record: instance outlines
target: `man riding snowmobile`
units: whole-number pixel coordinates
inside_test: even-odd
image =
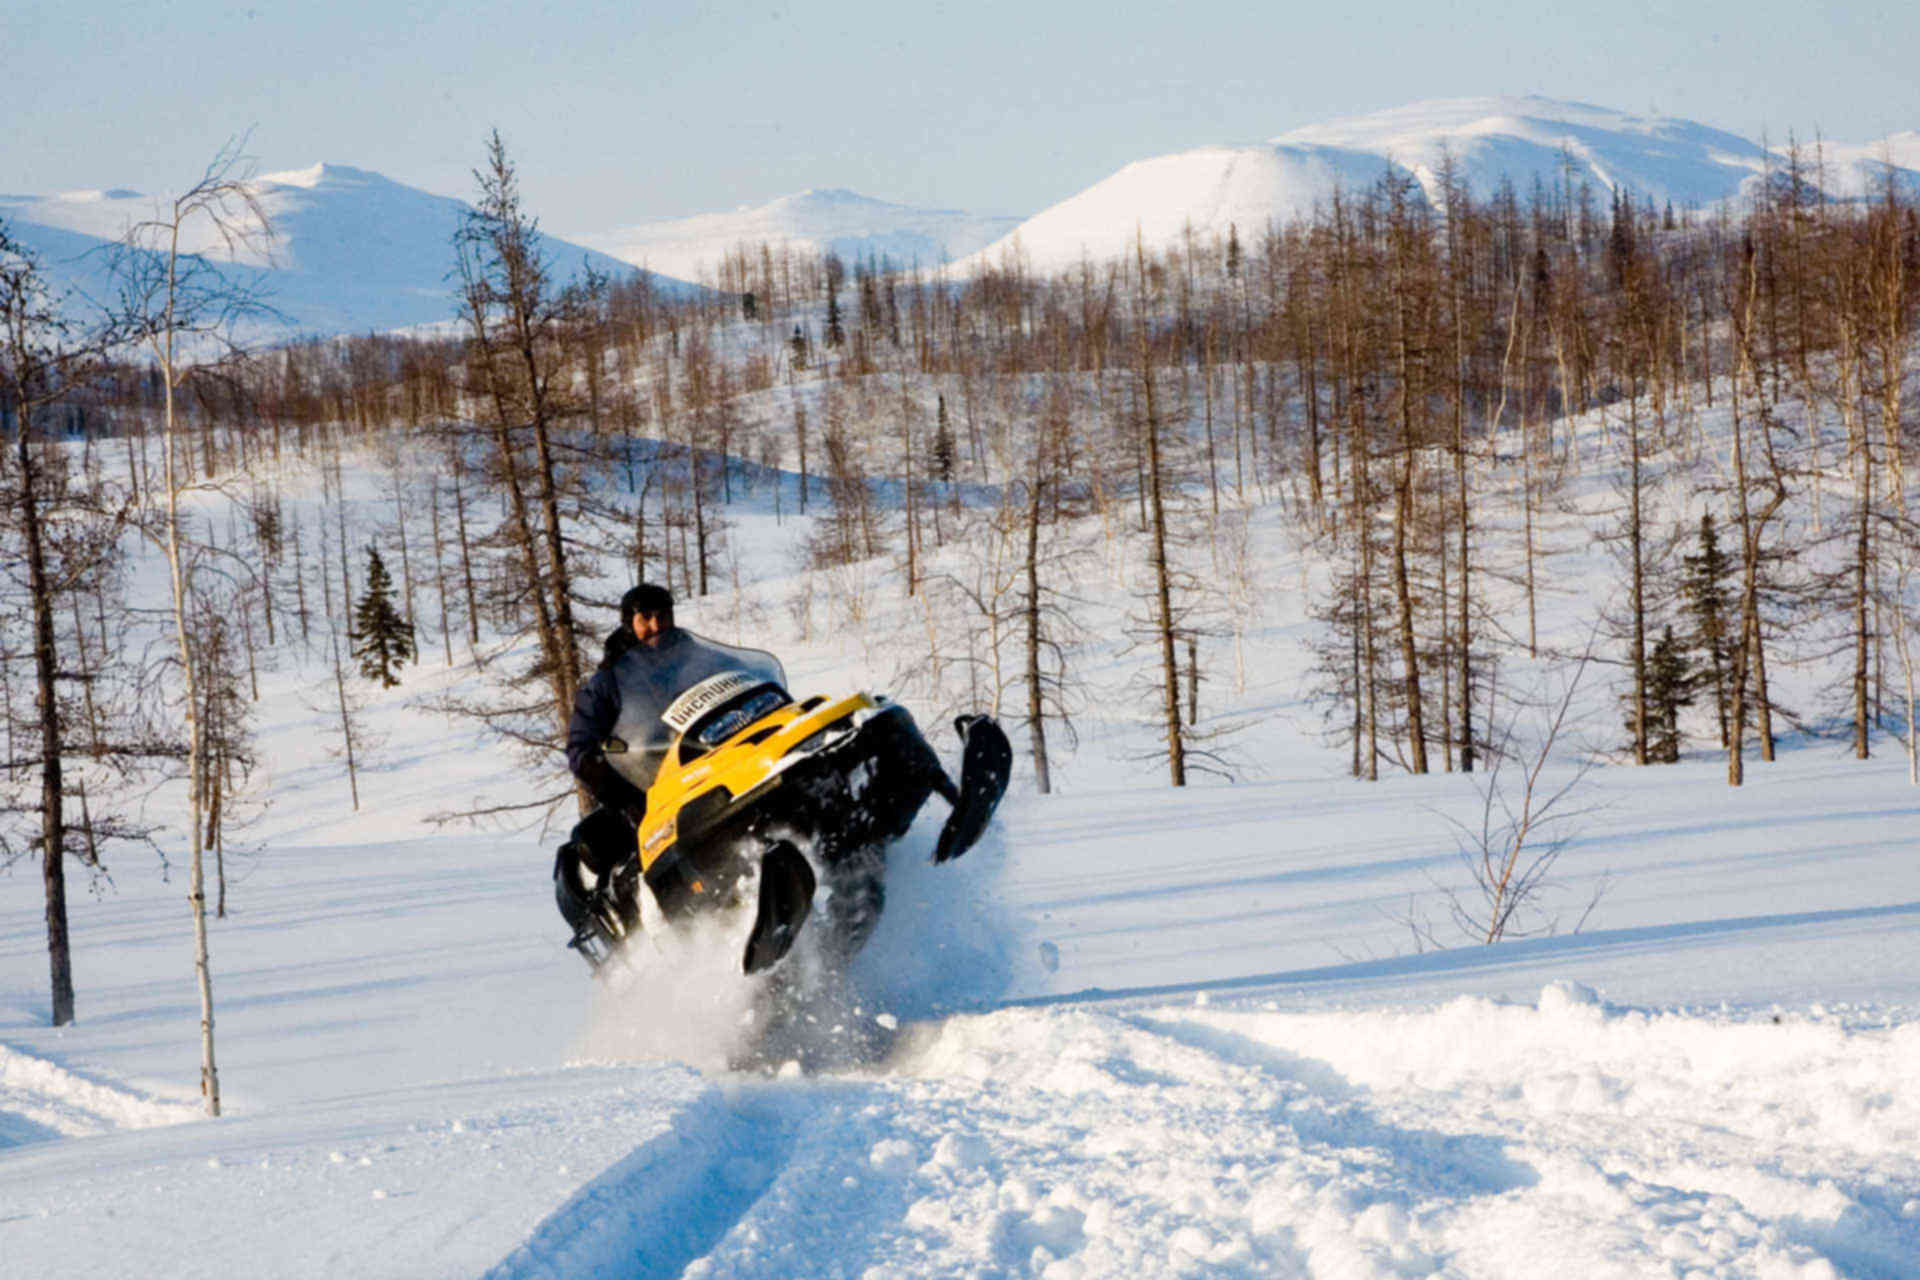
[[[577,695],[568,735],[568,764],[600,805],[577,824],[555,859],[556,902],[575,934],[572,945],[597,969],[637,927],[645,894],[672,920],[753,894],[759,914],[742,963],[749,974],[770,967],[785,955],[813,905],[817,864],[827,877],[830,936],[845,956],[862,945],[880,910],[885,846],[905,833],[929,795],[938,791],[953,807],[934,852],[935,862],[958,856],[979,837],[1006,787],[1012,756],[1004,733],[985,715],[956,720],[964,750],[960,785],[949,779],[904,708],[871,695],[793,700],[779,661],[766,652],[715,643],[675,626],[671,593],[643,583],[622,597],[620,627],[609,636],[600,666]]]
[[[619,626],[607,636],[598,669],[578,690],[567,733],[567,764],[599,806],[573,827],[568,842],[559,848],[554,873],[557,900],[564,918],[577,930],[583,925],[593,893],[606,883],[613,869],[636,850],[636,835],[647,808],[646,790],[672,737],[658,715],[683,691],[720,672],[739,668],[784,685],[784,669],[770,653],[721,645],[676,627],[672,594],[664,587],[642,582],[621,597]],[[606,753],[610,741],[625,745],[617,766]]]

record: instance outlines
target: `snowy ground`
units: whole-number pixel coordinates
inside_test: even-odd
[[[1394,917],[1451,858],[1431,816],[1358,785],[1324,781],[1190,792],[1106,792],[1014,803],[1000,844],[951,869],[899,863],[892,911],[862,966],[867,1002],[820,1037],[825,1069],[729,1074],[695,1031],[694,1067],[670,1060],[677,994],[644,989],[596,1000],[553,930],[539,855],[515,840],[451,838],[274,850],[253,865],[216,940],[227,1118],[196,1120],[194,1012],[179,886],[133,885],[77,912],[83,1018],[61,1033],[44,1029],[32,883],[15,879],[1,924],[8,998],[0,1060],[0,1240],[12,1274],[527,1275],[1536,1275],[1903,1276],[1920,1263],[1920,869],[1910,852],[1919,803],[1894,765],[1859,767],[1806,752],[1777,766],[1740,820],[1722,813],[1709,766],[1683,767],[1631,788],[1569,854],[1615,876],[1587,931],[1494,947],[1414,952]],[[610,1061],[592,1050],[622,1036],[662,1057]]]
[[[989,840],[954,866],[927,866],[934,814],[894,854],[888,914],[845,988],[822,993],[763,1063],[732,1069],[755,989],[693,981],[698,954],[598,990],[563,944],[546,877],[551,835],[431,828],[423,815],[527,786],[508,759],[408,702],[469,677],[429,664],[374,712],[388,736],[354,814],[309,699],[315,670],[264,672],[261,733],[274,799],[233,868],[231,915],[213,929],[224,1118],[199,1118],[197,1020],[184,883],[125,853],[105,896],[74,893],[77,1024],[49,1030],[38,878],[23,866],[0,886],[0,1273],[171,1276],[729,1276],[1902,1277],[1920,1274],[1920,801],[1893,750],[1864,765],[1803,739],[1730,792],[1718,760],[1590,773],[1545,908],[1555,932],[1491,947],[1470,945],[1449,926],[1445,891],[1465,884],[1448,818],[1477,820],[1476,778],[1347,780],[1298,695],[1301,660],[1289,618],[1267,618],[1241,705],[1270,714],[1241,748],[1262,765],[1241,784],[1166,790],[1125,730],[1090,719],[1059,796],[1016,790]],[[822,628],[812,644],[782,643],[797,687],[877,684],[910,655]],[[743,521],[741,543],[780,538]]]

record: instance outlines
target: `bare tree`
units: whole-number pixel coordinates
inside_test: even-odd
[[[1187,743],[1181,715],[1173,593],[1173,572],[1170,561],[1165,492],[1170,480],[1162,456],[1161,429],[1155,395],[1154,354],[1150,338],[1151,318],[1148,305],[1147,268],[1143,239],[1136,234],[1135,355],[1143,402],[1141,427],[1145,448],[1145,490],[1149,511],[1150,560],[1154,575],[1151,624],[1160,655],[1160,686],[1170,784],[1179,788],[1187,783],[1186,755]]]
[[[370,754],[383,743],[367,726],[364,718],[365,700],[357,685],[349,683],[338,628],[334,627],[329,634],[329,671],[330,695],[317,692],[308,697],[309,708],[327,717],[334,743],[329,752],[343,761],[349,782],[350,796],[354,812],[359,810],[358,772],[367,764]]]
[[[98,827],[88,818],[78,827],[69,819],[66,763],[75,711],[64,691],[78,682],[94,715],[102,709],[94,691],[100,671],[90,664],[79,625],[79,597],[91,584],[104,602],[106,580],[131,501],[84,477],[75,477],[48,427],[88,385],[100,373],[119,332],[105,320],[83,329],[67,313],[66,302],[48,288],[35,258],[11,238],[0,221],[0,422],[12,419],[12,448],[0,457],[0,532],[6,583],[24,593],[22,624],[32,657],[34,703],[30,747],[23,751],[15,738],[10,669],[4,708],[9,734],[5,791],[0,793],[0,817],[31,816],[37,829],[18,850],[5,826],[0,826],[0,859],[10,862],[23,851],[39,849],[46,909],[52,1024],[65,1026],[75,1015],[66,896],[66,860],[74,855],[97,866]],[[93,759],[151,754],[152,746],[103,742],[97,723],[89,723]],[[75,646],[62,653],[57,617],[63,602],[72,610]],[[17,776],[38,772],[37,797],[30,803],[13,795]],[[104,665],[112,649],[103,638],[98,655]],[[12,629],[10,620],[0,620],[0,634]],[[10,651],[0,657],[10,668]]]
[[[253,650],[235,620],[247,617],[247,590],[229,581],[198,587],[196,639],[200,669],[196,682],[203,700],[197,712],[205,745],[200,755],[199,789],[206,797],[206,825],[202,844],[214,854],[216,889],[215,917],[225,919],[227,900],[226,854],[229,834],[239,825],[244,791],[255,764],[249,703],[242,693],[239,665]]]
[[[1546,721],[1541,740],[1527,752],[1516,751],[1515,719],[1511,717],[1494,745],[1485,781],[1480,784],[1481,808],[1478,824],[1473,828],[1449,819],[1461,838],[1459,854],[1473,881],[1473,893],[1448,893],[1450,914],[1460,930],[1475,941],[1487,944],[1556,930],[1559,922],[1544,911],[1542,897],[1556,864],[1573,836],[1570,824],[1580,813],[1567,807],[1591,767],[1581,763],[1559,786],[1548,786],[1543,775],[1561,733],[1592,652],[1580,658]],[[1515,795],[1504,777],[1508,761],[1518,765],[1523,775]]]
[[[232,255],[264,252],[272,243],[272,223],[249,181],[253,167],[237,140],[222,147],[194,185],[171,201],[157,217],[132,229],[120,267],[124,312],[156,363],[163,387],[163,509],[157,533],[167,559],[188,749],[190,812],[190,897],[194,925],[195,965],[201,1004],[202,1088],[209,1114],[220,1114],[211,972],[207,941],[204,851],[208,740],[202,721],[196,619],[188,577],[191,559],[179,503],[191,483],[183,465],[177,392],[212,347],[228,344],[236,324],[263,309],[258,295],[182,246],[183,234],[212,233]]]
[[[497,131],[488,138],[485,164],[475,174],[480,197],[454,240],[455,272],[467,334],[466,363],[470,394],[482,410],[483,479],[504,502],[499,528],[474,540],[473,546],[489,553],[500,616],[508,625],[501,651],[530,638],[538,648],[536,660],[498,677],[504,687],[484,699],[443,699],[442,710],[478,720],[516,746],[546,775],[555,776],[568,717],[585,668],[583,630],[576,621],[578,608],[588,603],[579,587],[595,575],[594,553],[619,549],[608,527],[625,536],[631,516],[594,504],[582,476],[610,470],[610,444],[589,433],[586,444],[570,444],[564,425],[589,415],[572,397],[578,373],[570,361],[578,346],[564,341],[568,324],[584,313],[568,289],[556,288],[536,224],[521,202],[516,170]],[[587,806],[585,791],[570,788],[514,806],[485,806],[486,811],[547,808],[568,793]],[[468,504],[455,469],[455,523],[464,547],[468,542]]]

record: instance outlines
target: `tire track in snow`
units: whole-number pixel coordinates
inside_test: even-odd
[[[680,1275],[746,1216],[783,1169],[794,1143],[791,1123],[769,1099],[719,1100],[660,1138],[648,1142],[580,1189],[537,1227],[526,1241],[487,1273],[488,1280],[558,1280],[591,1275],[617,1275],[626,1280],[662,1280]]]

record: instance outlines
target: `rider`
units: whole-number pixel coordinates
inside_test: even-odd
[[[618,865],[636,852],[637,830],[647,808],[646,792],[673,737],[661,716],[678,695],[703,680],[726,671],[742,670],[784,687],[784,670],[770,654],[718,644],[676,626],[672,593],[662,586],[643,582],[626,592],[620,603],[620,625],[608,635],[598,669],[578,690],[567,733],[568,766],[599,806],[578,823],[556,857],[554,873],[558,905],[577,936],[590,918],[592,898]]]

